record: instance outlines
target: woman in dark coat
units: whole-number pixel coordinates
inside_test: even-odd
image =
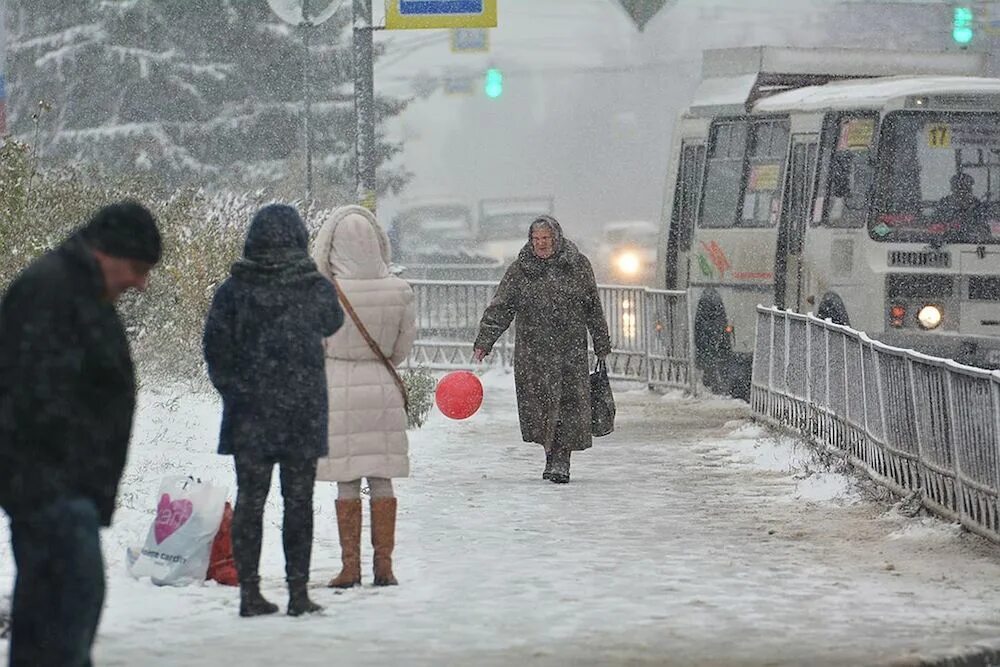
[[[241,586],[241,617],[275,613],[278,608],[260,595],[258,569],[262,536],[262,519],[274,465],[279,464],[284,509],[283,540],[289,596],[288,614],[295,616],[321,609],[308,598],[307,589],[313,532],[313,490],[318,458],[327,455],[327,393],[323,339],[336,333],[344,319],[333,284],[320,274],[308,254],[308,233],[296,209],[286,205],[268,205],[255,214],[245,241],[244,256],[232,266],[230,277],[217,289],[206,323],[203,344],[210,378],[224,400],[219,453],[234,456],[237,481],[237,497],[232,528],[234,556]]]
[[[549,216],[540,216],[529,227],[529,240],[506,272],[482,318],[474,349],[475,361],[482,360],[515,318],[515,383],[522,440],[541,444],[546,451],[546,464],[543,478],[556,483],[569,483],[570,453],[592,447],[588,348],[588,331],[593,342],[595,355],[601,360],[611,352],[610,339],[591,264],[572,242],[564,238],[559,222]]]

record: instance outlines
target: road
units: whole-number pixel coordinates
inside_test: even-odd
[[[462,423],[436,416],[411,438],[413,477],[397,483],[400,511],[396,558],[400,587],[333,592],[322,585],[337,572],[339,556],[331,485],[318,487],[313,572],[314,598],[327,607],[322,617],[239,619],[235,590],[212,585],[162,589],[127,577],[122,563],[125,546],[140,540],[151,518],[151,500],[160,476],[193,467],[230,481],[229,461],[212,453],[219,406],[205,395],[175,396],[166,389],[144,392],[119,515],[105,537],[110,595],[94,657],[100,665],[749,665],[869,665],[1000,636],[1000,560],[996,546],[930,517],[908,518],[884,501],[871,500],[847,479],[811,459],[810,449],[751,424],[745,403],[620,389],[618,431],[573,458],[572,483],[561,487],[541,480],[542,449],[519,442],[510,378],[495,370],[488,376],[486,404],[478,415]],[[280,501],[275,487],[268,508],[262,572],[266,594],[284,604],[280,539]],[[9,583],[12,566],[6,549],[0,551],[0,591]],[[370,579],[367,527],[363,548],[366,580]]]

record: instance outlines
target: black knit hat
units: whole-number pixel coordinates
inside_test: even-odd
[[[134,259],[156,264],[160,259],[162,251],[161,239],[154,216],[149,210],[137,202],[126,200],[100,208],[81,230],[81,236],[91,247],[114,257]]]

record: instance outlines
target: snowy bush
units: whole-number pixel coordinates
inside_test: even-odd
[[[437,380],[423,367],[404,369],[400,374],[407,391],[408,403],[408,428],[412,429],[421,427],[426,420],[433,402],[433,398]]]
[[[0,289],[5,289],[14,277],[35,258],[58,244],[76,227],[85,222],[102,205],[129,197],[148,205],[158,219],[164,244],[164,257],[151,276],[149,289],[143,294],[129,292],[119,305],[143,376],[165,374],[174,379],[203,380],[200,333],[215,288],[228,273],[231,264],[241,251],[246,227],[254,211],[265,202],[261,193],[244,195],[210,195],[194,188],[167,193],[147,178],[110,178],[98,173],[72,167],[37,170],[29,146],[9,139],[0,148]]]

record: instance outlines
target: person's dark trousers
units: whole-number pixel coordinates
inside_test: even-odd
[[[17,571],[14,585],[9,663],[11,667],[90,667],[90,655],[100,618],[105,592],[105,575],[99,535],[100,522],[98,510],[91,500],[80,498],[62,498],[32,513],[11,517],[11,540]]]
[[[238,489],[232,529],[234,558],[241,584],[253,584],[259,582],[259,565],[262,536],[263,513],[270,485],[274,462],[237,456],[235,462]],[[317,463],[316,459],[279,461],[281,488],[284,503],[283,532],[282,538],[286,563],[286,578],[289,583],[308,581],[313,535],[313,494]]]

